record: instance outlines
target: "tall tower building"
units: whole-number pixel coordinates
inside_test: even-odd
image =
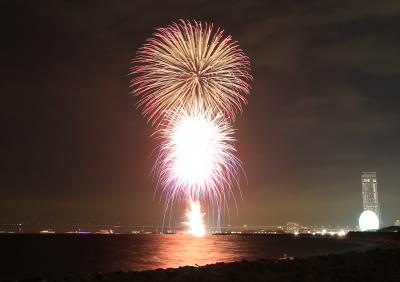
[[[377,181],[376,172],[362,172],[361,177],[362,191],[363,205],[363,209],[373,211],[377,216],[380,222],[380,210],[378,194],[377,185]]]

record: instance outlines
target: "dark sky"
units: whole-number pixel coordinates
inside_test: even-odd
[[[161,224],[163,209],[157,194],[153,200],[155,183],[149,176],[153,161],[151,153],[157,142],[148,138],[152,130],[135,106],[137,99],[130,94],[128,74],[131,60],[139,48],[156,28],[180,19],[194,19],[212,22],[234,37],[251,60],[254,83],[248,106],[236,122],[239,155],[247,175],[248,183],[242,182],[243,201],[238,203],[239,215],[231,204],[230,222],[225,214],[221,224],[280,224],[290,220],[306,224],[356,225],[361,208],[360,172],[364,170],[377,171],[384,224],[392,224],[400,215],[400,94],[400,1],[396,1],[305,1],[158,1],[64,1],[2,1],[0,5],[1,14],[1,61],[0,218],[0,222],[31,221]],[[173,222],[181,221],[183,214],[178,211],[173,215]]]

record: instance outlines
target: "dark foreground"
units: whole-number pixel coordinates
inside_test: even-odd
[[[207,265],[219,262],[226,263],[245,260],[254,261],[260,258],[273,260],[283,256],[285,252],[290,256],[302,258],[329,254],[334,253],[359,252],[381,248],[389,248],[393,245],[380,239],[372,240],[371,236],[360,238],[349,235],[344,238],[337,238],[330,236],[293,236],[288,234],[272,235],[234,235],[194,237],[183,235],[134,235],[130,234],[122,235],[110,235],[92,234],[88,235],[70,234],[2,234],[0,238],[0,279],[19,279],[35,277],[42,277],[47,280],[58,279],[66,277],[79,277],[91,273],[112,273],[118,271],[124,272],[173,268],[188,265]]]
[[[358,281],[362,282],[371,281],[400,281],[400,249],[392,249],[380,250],[376,250],[359,253],[353,252],[349,253],[314,257],[290,260],[269,260],[245,261],[230,263],[220,263],[198,267],[191,267],[187,266],[174,269],[162,269],[149,271],[135,272],[118,272],[110,274],[100,274],[82,277],[81,279],[64,279],[71,281],[161,281],[187,282],[204,281],[269,281],[273,282],[300,281],[323,281],[327,282],[332,281]]]

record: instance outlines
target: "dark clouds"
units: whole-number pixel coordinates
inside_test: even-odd
[[[148,176],[153,160],[149,157],[156,143],[148,138],[152,130],[134,107],[135,99],[129,95],[129,63],[135,52],[156,27],[165,25],[180,18],[197,19],[213,22],[233,35],[250,58],[255,79],[251,97],[243,115],[236,121],[239,155],[243,162],[249,183],[241,185],[245,200],[239,206],[239,216],[231,215],[231,223],[272,224],[293,220],[308,224],[355,224],[361,205],[360,171],[377,170],[383,218],[388,225],[400,216],[398,170],[400,163],[399,100],[400,40],[398,36],[400,11],[399,1],[345,1],[310,1],[306,4],[296,1],[184,1],[176,2],[92,1],[82,3],[69,1],[9,2],[1,3],[3,35],[1,51],[2,99],[1,179],[0,202],[2,221],[10,220],[115,221],[156,224],[161,221],[162,207],[153,197],[154,182]],[[174,220],[179,221],[180,214],[176,212]]]

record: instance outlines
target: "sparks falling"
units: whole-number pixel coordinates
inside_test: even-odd
[[[235,154],[236,150],[234,144],[233,130],[221,115],[213,117],[210,112],[201,111],[189,112],[183,109],[174,112],[165,120],[166,124],[161,127],[156,133],[161,140],[159,155],[154,168],[155,173],[166,197],[170,202],[177,198],[184,199],[206,200],[218,206],[226,199],[227,194],[231,193],[232,182],[238,183],[238,176],[241,165]]]

